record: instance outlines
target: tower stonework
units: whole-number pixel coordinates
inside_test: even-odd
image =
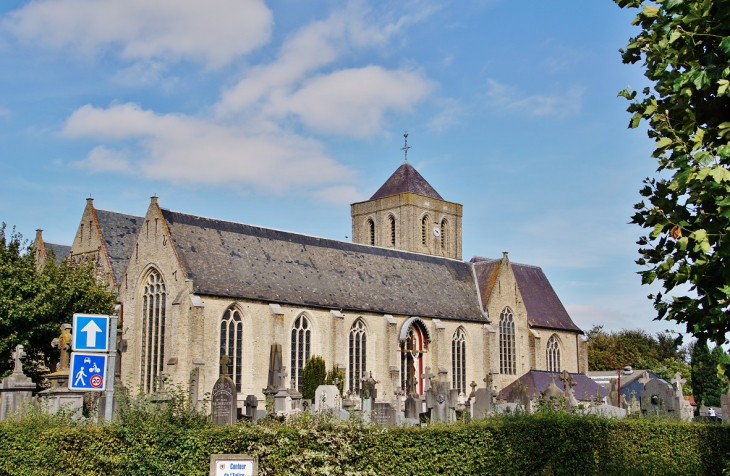
[[[410,163],[406,160],[368,201],[351,204],[352,242],[421,253],[462,260],[462,205],[444,200]]]

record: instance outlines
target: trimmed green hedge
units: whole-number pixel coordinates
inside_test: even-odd
[[[465,424],[435,425],[425,428],[384,428],[304,419],[289,426],[275,423],[259,425],[242,424],[218,428],[203,424],[187,430],[178,425],[155,422],[146,425],[75,426],[66,422],[34,419],[0,423],[0,473],[11,475],[135,475],[208,474],[210,453],[245,453],[259,455],[260,475],[299,474],[368,474],[391,475],[442,474],[663,474],[721,474],[730,461],[730,426],[651,420],[616,420],[560,414],[507,416]]]

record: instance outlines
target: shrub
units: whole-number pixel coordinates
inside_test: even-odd
[[[321,356],[313,355],[306,363],[302,373],[302,394],[304,399],[314,400],[317,387],[324,384],[326,376],[326,367],[324,359]]]

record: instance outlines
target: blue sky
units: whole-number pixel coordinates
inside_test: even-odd
[[[509,1],[490,0],[375,2],[224,0],[67,0],[5,1],[0,4],[0,218],[29,238],[41,227],[47,241],[71,244],[87,197],[94,196],[96,207],[143,215],[154,193],[164,208],[338,239],[351,235],[349,203],[369,198],[402,162],[403,131],[409,131],[409,159],[445,199],[464,204],[463,255],[497,257],[508,250],[513,261],[541,266],[579,327],[602,324],[609,329],[642,327],[652,332],[673,327],[667,322],[652,322],[654,312],[636,273],[638,227],[628,225],[643,177],[653,175],[652,144],[643,130],[628,130],[627,102],[616,93],[628,85],[639,90],[646,85],[640,67],[623,65],[618,52],[638,30],[630,25],[634,12],[619,9],[611,0]]]

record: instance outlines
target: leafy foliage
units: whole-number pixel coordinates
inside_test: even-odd
[[[677,372],[681,373],[683,378],[687,379],[687,384],[683,386],[683,390],[686,395],[692,395],[691,376],[691,369],[687,361],[689,354],[688,346],[679,347],[672,335],[666,332],[659,332],[652,336],[642,329],[614,331],[609,333],[603,331],[603,326],[595,326],[587,332],[588,342],[588,353],[589,369],[593,371],[607,371],[620,369],[626,366],[631,366],[636,369],[648,369],[669,382]]]
[[[333,364],[332,370],[328,371],[325,380],[325,385],[335,385],[335,381],[337,378],[337,386],[341,395],[343,395],[343,392],[345,380],[345,373],[343,369],[338,368],[337,364]]]
[[[0,375],[5,375],[13,368],[11,354],[17,344],[22,344],[27,355],[24,372],[38,383],[45,368],[54,369],[59,357],[59,351],[51,347],[51,341],[60,334],[60,323],[70,323],[73,313],[80,312],[107,314],[111,312],[116,298],[107,288],[107,283],[99,280],[97,270],[92,262],[74,264],[66,260],[58,264],[52,254],[41,269],[37,271],[33,254],[20,234],[13,230],[8,237],[4,223],[0,229]]]
[[[641,27],[641,31],[622,52],[623,63],[636,63],[642,60],[646,77],[654,84],[653,91],[646,87],[638,100],[636,91],[624,90],[618,94],[632,101],[627,110],[633,114],[628,127],[636,128],[643,119],[649,123],[648,136],[655,141],[656,148],[652,156],[658,160],[659,179],[647,178],[640,194],[649,201],[637,203],[632,221],[650,232],[638,240],[641,258],[636,263],[647,268],[641,274],[643,283],[661,282],[664,291],[652,296],[658,319],[672,320],[685,325],[687,330],[702,342],[710,340],[722,345],[730,325],[727,303],[730,296],[730,268],[726,265],[730,252],[730,169],[730,90],[730,11],[727,0],[614,0],[619,6],[641,9],[632,23]]]
[[[469,423],[443,424],[426,427],[370,427],[357,423],[305,418],[281,424],[271,420],[264,425],[244,423],[226,427],[214,427],[211,423],[190,425],[172,417],[161,419],[141,411],[133,424],[122,422],[104,426],[84,425],[38,418],[0,422],[0,473],[11,475],[74,475],[100,474],[111,475],[150,474],[159,475],[208,474],[210,454],[243,453],[259,456],[259,475],[300,474],[403,475],[426,474],[603,474],[639,475],[646,474],[721,474],[730,459],[730,427],[712,424],[685,423],[647,419],[616,420],[546,411],[535,415],[514,414]]]
[[[730,386],[726,377],[718,374],[718,365],[726,365],[730,364],[730,358],[723,350],[720,346],[715,346],[711,353],[706,344],[698,344],[694,346],[692,353],[692,376],[691,383],[695,400],[699,405],[703,400],[706,406],[720,406],[720,395],[727,392]]]
[[[302,394],[304,399],[314,400],[317,387],[324,384],[326,377],[326,365],[324,360],[321,356],[313,355],[306,363],[302,373]]]

